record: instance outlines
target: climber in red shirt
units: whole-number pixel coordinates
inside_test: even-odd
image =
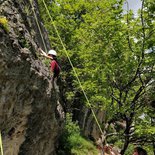
[[[49,50],[48,54],[47,54],[40,48],[39,47],[39,51],[41,51],[42,55],[45,56],[45,57],[50,59],[51,60],[50,64],[50,68],[53,73],[52,82],[54,87],[54,81],[56,78],[56,81],[59,76],[60,72],[60,67],[58,63],[57,58],[56,59],[57,54],[55,50]]]
[[[56,78],[58,78],[60,71],[60,67],[56,58],[57,53],[55,52],[57,51],[51,50],[48,52],[48,57],[51,57],[50,60],[51,58],[50,67],[53,73],[53,77]]]

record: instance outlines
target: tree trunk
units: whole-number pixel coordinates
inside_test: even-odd
[[[125,140],[123,148],[120,153],[122,155],[124,155],[125,152],[128,147],[129,143],[129,139],[130,135],[129,137],[130,130],[130,126],[132,121],[131,122],[131,118],[127,118],[126,116],[126,129],[124,133],[125,135]]]
[[[122,155],[124,155],[125,152],[128,147],[129,143],[129,137],[128,134],[125,138],[125,142],[123,148],[120,153]]]

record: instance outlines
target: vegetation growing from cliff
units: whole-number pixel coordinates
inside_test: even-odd
[[[117,145],[121,148],[121,154],[125,154],[126,151],[131,144],[141,145],[153,151],[155,147],[155,131],[154,126],[155,120],[154,109],[155,95],[154,97],[155,77],[155,68],[154,64],[155,60],[155,38],[154,29],[155,25],[154,18],[155,8],[154,10],[155,2],[152,0],[143,0],[141,9],[135,18],[134,14],[130,10],[125,14],[122,9],[123,1],[111,0],[102,0],[90,1],[78,0],[74,1],[70,0],[62,1],[61,0],[53,1],[46,1],[51,14],[51,15],[70,56],[82,83],[84,89],[94,109],[99,109],[107,112],[104,122],[101,123],[104,131],[105,131],[105,136],[108,142]],[[68,88],[65,94],[70,94],[69,98],[73,105],[75,100],[80,105],[85,103],[85,100],[81,93],[79,85],[75,78],[72,70],[68,62],[58,38],[44,7],[41,0],[39,0],[41,14],[45,25],[48,30],[51,42],[51,46],[57,50],[62,61],[63,78],[66,79]],[[72,104],[67,106],[72,108]],[[78,116],[83,113],[78,112]],[[114,127],[110,128],[112,124]],[[103,127],[108,126],[107,129]],[[78,93],[78,99],[76,98]]]
[[[0,26],[2,26],[5,30],[6,31],[8,32],[9,31],[8,20],[7,21],[6,17],[1,17],[0,15]]]

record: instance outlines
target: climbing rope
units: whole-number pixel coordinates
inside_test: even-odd
[[[90,107],[91,111],[96,122],[102,135],[103,135],[103,132],[101,127],[99,123],[95,114],[94,110],[93,110],[89,100],[83,87],[76,71],[71,60],[67,51],[61,38],[57,29],[56,25],[54,23],[53,19],[50,14],[49,9],[48,9],[46,4],[44,0],[42,0],[43,3],[45,7],[47,13],[52,23],[57,35],[62,46],[64,51],[65,51],[65,53],[67,57],[72,68],[76,78],[77,78],[77,80],[80,86],[86,100],[87,105]],[[38,23],[38,20],[35,12],[34,9],[33,10],[34,16],[37,23]],[[41,37],[42,35],[42,39],[43,37],[42,32],[40,31],[39,30]],[[32,2],[33,1],[29,0],[31,1],[31,6],[33,7]],[[40,25],[38,24],[37,24],[38,26]]]
[[[40,35],[42,40],[45,51],[47,52],[47,48],[45,42],[41,29],[38,21],[37,16],[35,12],[34,7],[32,3],[32,0],[29,0],[31,5],[34,16],[37,26],[39,30]]]
[[[2,139],[1,130],[0,133],[0,143],[1,155],[3,155],[3,150]]]
[[[90,102],[82,85],[77,73],[70,58],[68,53],[60,36],[56,26],[54,23],[53,19],[50,14],[49,9],[48,9],[46,4],[44,0],[42,0],[48,15],[49,15],[51,21],[58,37],[65,52],[71,66],[73,70],[79,84],[84,95],[87,102],[87,104],[90,108],[94,117],[95,120],[99,128],[102,135],[103,135],[103,132],[99,123],[96,116],[94,111],[91,106]]]

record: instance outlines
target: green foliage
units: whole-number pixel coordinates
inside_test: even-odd
[[[130,145],[129,146],[127,150],[126,149],[125,155],[129,155],[133,154],[135,146],[132,144]]]
[[[44,59],[43,61],[46,66],[49,67],[50,61],[52,61],[48,59]]]
[[[60,138],[60,145],[58,150],[58,154],[61,155],[71,154],[78,155],[85,155],[90,153],[88,152],[94,153],[92,154],[97,154],[97,150],[93,144],[89,141],[85,139],[80,135],[80,131],[79,127],[76,122],[72,122],[72,118],[70,114],[67,113],[66,118],[66,122],[64,130]]]
[[[32,11],[30,6],[25,5],[24,7],[24,11],[26,14],[28,16],[32,14]]]
[[[147,135],[145,137],[148,141],[152,140],[151,136],[154,135],[154,128],[149,120],[154,118],[153,114],[149,115],[150,111],[154,111],[153,107],[147,105],[154,100],[153,82],[155,77],[154,62],[155,62],[154,47],[155,37],[154,28],[155,26],[153,0],[144,0],[144,9],[139,12],[138,17],[134,17],[132,11],[129,11],[128,14],[123,14],[122,9],[123,1],[113,0],[99,0],[91,1],[77,0],[73,1],[69,0],[62,1],[62,0],[53,1],[47,0],[46,2],[50,11],[51,15],[74,65],[83,87],[90,101],[94,108],[106,111],[106,116],[105,123],[110,122],[115,123],[115,121],[123,121],[127,127],[123,128],[119,128],[115,127],[118,133],[117,137],[110,140],[114,143],[118,141],[122,142],[121,148],[123,148],[125,143],[125,139],[128,143],[132,143],[139,139],[143,140],[142,135]],[[50,37],[52,47],[59,51],[60,57],[62,61],[63,71],[69,88],[65,91],[69,101],[74,101],[75,97],[74,93],[82,91],[67,60],[55,31],[46,12],[41,0],[39,0],[40,10],[41,14]],[[85,101],[83,96],[78,96],[78,102],[84,105]],[[139,117],[144,114],[148,116],[141,121]],[[147,125],[147,130],[143,129],[142,127]],[[131,129],[135,128],[135,132]],[[127,133],[131,133],[130,137]]]
[[[21,46],[21,47],[26,48],[30,48],[30,44],[28,40],[24,38],[23,37],[22,35],[20,39],[19,37],[19,42]]]
[[[91,153],[93,154],[97,154],[97,150],[93,144],[89,141],[83,138],[78,135],[75,135],[70,137],[70,142],[72,145],[71,154],[80,155],[86,155]]]
[[[68,101],[71,101],[73,98],[75,94],[72,92],[67,92],[66,95]]]
[[[0,24],[8,33],[9,29],[8,20],[7,21],[6,17],[0,17]]]

